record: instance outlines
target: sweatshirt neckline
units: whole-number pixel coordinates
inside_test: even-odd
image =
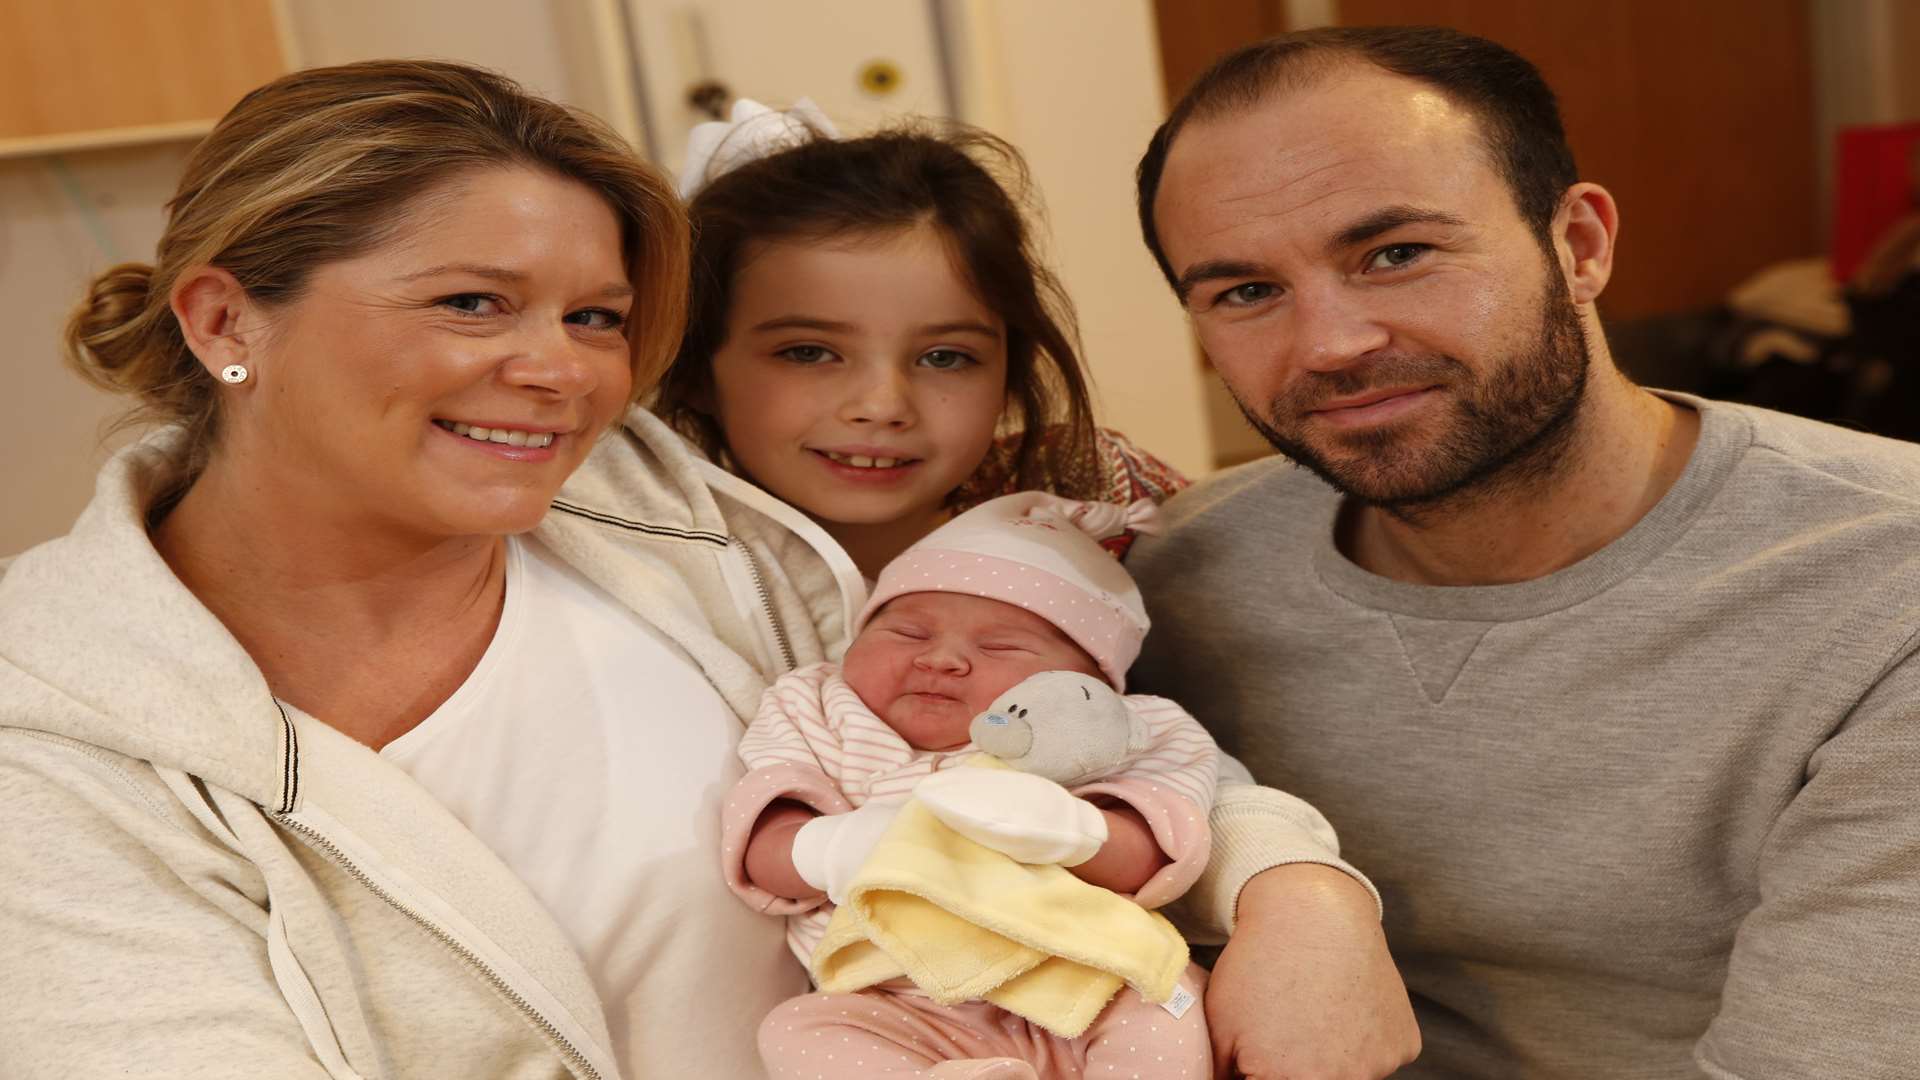
[[[1414,617],[1448,621],[1503,622],[1537,617],[1581,603],[1628,579],[1679,540],[1718,493],[1753,440],[1751,419],[1739,409],[1678,392],[1652,391],[1666,400],[1697,410],[1701,419],[1699,436],[1685,468],[1665,495],[1629,530],[1598,551],[1569,566],[1539,578],[1516,583],[1484,586],[1436,586],[1400,582],[1365,570],[1348,559],[1335,545],[1336,525],[1344,498],[1327,499],[1315,522],[1314,566],[1322,582],[1337,595],[1366,607]]]

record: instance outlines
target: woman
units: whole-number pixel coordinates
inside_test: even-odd
[[[10,1077],[228,1072],[257,1076],[758,1076],[752,1028],[772,1005],[804,987],[776,926],[726,898],[712,843],[741,725],[771,677],[840,646],[862,589],[852,563],[807,519],[701,461],[642,412],[602,438],[676,343],[685,286],[686,228],[671,194],[610,132],[489,74],[449,64],[382,62],[294,73],[243,98],[191,158],[155,262],[103,273],[68,329],[71,357],[92,379],[139,396],[165,428],[115,456],[70,535],[18,557],[0,580],[0,951],[0,1073]]]

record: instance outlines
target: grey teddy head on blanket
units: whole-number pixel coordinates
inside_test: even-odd
[[[1125,760],[1147,749],[1151,737],[1143,720],[1125,706],[1123,699],[1104,680],[1072,671],[1049,671],[1030,676],[1001,695],[970,723],[969,735],[975,746],[1021,771],[1038,775],[1070,787],[1112,774]]]

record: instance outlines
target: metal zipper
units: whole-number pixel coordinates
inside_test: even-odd
[[[776,616],[770,597],[760,570],[750,548],[740,538],[732,537],[729,542],[738,548],[745,560],[768,621],[772,628],[785,663],[787,672],[798,668],[797,659],[786,632]]]
[[[603,1080],[602,1076],[572,1042],[482,959],[440,926],[412,909],[374,881],[322,834],[285,813],[277,813],[273,816],[283,825],[303,837],[310,846],[318,850],[384,902],[422,927],[445,947],[477,970],[488,984],[511,1004],[558,1049],[575,1075],[585,1080]]]

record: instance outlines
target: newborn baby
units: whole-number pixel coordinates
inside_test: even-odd
[[[967,835],[1024,863],[1057,862],[1079,878],[1156,908],[1182,895],[1204,866],[1219,751],[1202,728],[1170,700],[1143,696],[1114,697],[1128,715],[1121,754],[1096,754],[1099,775],[1071,778],[1072,790],[1036,775],[1007,773],[978,788],[979,770],[946,771],[981,750],[969,733],[1008,759],[1026,754],[1034,735],[1016,709],[984,716],[1009,689],[1042,672],[1078,672],[1096,689],[1119,692],[1148,625],[1141,599],[1119,562],[1101,545],[1152,512],[1023,492],[984,503],[929,535],[883,570],[842,665],[820,664],[789,674],[771,687],[738,751],[749,770],[729,799],[723,838],[725,868],[735,892],[759,910],[789,918],[789,942],[804,964],[822,940],[829,917],[904,801],[936,773],[920,794],[980,826]],[[982,1000],[942,1006],[902,979],[855,994],[814,993],[785,1003],[761,1026],[761,1052],[773,1077],[947,1077],[1210,1076],[1213,1067],[1199,999],[1205,973],[1190,965],[1171,1004],[1154,1004],[1130,989],[1119,992],[1078,1038],[1064,1038]]]

